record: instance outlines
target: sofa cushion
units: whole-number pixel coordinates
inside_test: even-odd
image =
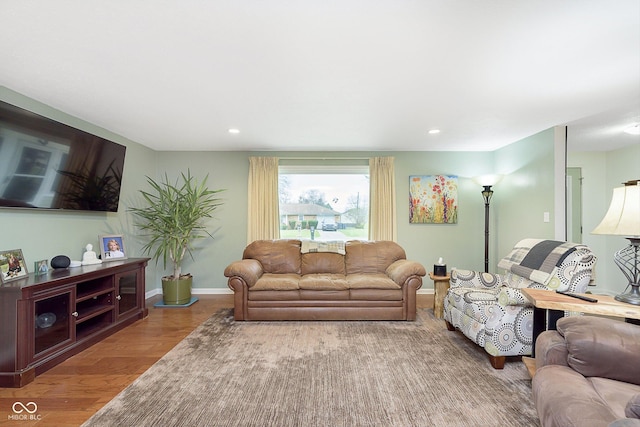
[[[251,291],[271,291],[298,290],[300,277],[298,274],[282,274],[265,273],[262,276],[250,290]]]
[[[284,239],[282,240],[258,240],[251,243],[246,247],[243,253],[243,259],[256,259],[261,263],[265,273],[291,273],[300,274],[301,270],[301,242],[298,240],[290,240]]]
[[[640,326],[610,319],[592,316],[572,316],[559,319],[557,323],[557,330],[565,339],[567,346],[569,366],[586,377],[603,377],[640,385]],[[594,346],[595,341],[598,345]]]
[[[345,273],[345,263],[343,255],[335,253],[304,253],[301,258],[301,274],[304,275],[318,273],[330,273],[344,275]]]
[[[403,293],[402,289],[350,289],[350,300],[369,301],[403,301]]]
[[[406,259],[406,255],[404,249],[394,242],[388,241],[360,241],[354,240],[346,242],[346,253],[345,257],[346,271],[347,275],[358,274],[368,274],[385,273],[386,269],[394,262],[400,259]]]
[[[256,291],[252,290],[251,292],[248,292],[248,300],[253,301],[295,301],[300,300],[300,294],[298,290],[272,290]]]
[[[317,274],[307,274],[301,277],[299,281],[299,288],[307,290],[346,290],[349,286],[347,282],[346,277],[342,274],[319,273]]]
[[[346,276],[347,281],[350,289],[401,289],[401,286],[392,281],[387,275],[380,273],[382,274],[353,274]]]
[[[300,300],[325,301],[340,301],[349,300],[349,290],[307,290],[301,289],[299,292],[300,296]]]
[[[585,379],[592,384],[591,385],[599,397],[611,410],[617,417],[621,418],[625,416],[625,408],[629,401],[629,397],[634,395],[640,392],[640,386],[620,381],[613,380],[606,378],[592,377]]]

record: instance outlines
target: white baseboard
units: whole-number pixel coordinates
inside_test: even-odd
[[[225,295],[234,293],[230,289],[220,288],[192,288],[192,295]],[[162,288],[157,288],[146,292],[144,297],[147,299],[156,295],[162,295]]]

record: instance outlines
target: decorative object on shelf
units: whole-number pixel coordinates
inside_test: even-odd
[[[41,314],[36,317],[36,323],[39,328],[43,329],[51,327],[55,322],[57,318],[55,314],[50,312],[46,312]]]
[[[640,180],[633,180],[624,183],[623,187],[614,188],[611,203],[605,216],[600,223],[591,233],[596,234],[622,236],[629,240],[629,245],[614,254],[614,261],[628,280],[628,284],[624,291],[631,288],[628,292],[615,296],[616,300],[640,306],[640,184]]]
[[[123,235],[102,235],[98,237],[100,241],[101,258],[103,261],[107,261],[118,260],[127,258],[126,253],[124,248]]]
[[[89,244],[87,244],[85,248],[85,252],[83,254],[82,261],[82,265],[88,265],[99,264],[103,262],[99,259],[98,259],[95,251],[93,251],[93,245]]]
[[[34,272],[35,276],[44,275],[49,271],[48,261],[46,259],[44,260],[36,261],[34,264]]]
[[[19,279],[28,275],[28,273],[21,249],[13,249],[15,250],[4,251],[0,252],[0,282],[4,283],[10,281]]]
[[[60,269],[69,267],[71,261],[68,256],[62,255],[57,255],[52,258],[50,264],[53,269]]]
[[[136,225],[141,229],[143,238],[149,239],[142,248],[147,254],[151,254],[157,262],[162,259],[165,270],[169,259],[173,265],[173,274],[162,278],[163,300],[166,305],[185,305],[191,301],[192,275],[182,273],[182,263],[187,253],[193,258],[192,250],[194,241],[208,236],[213,238],[213,234],[209,232],[207,221],[223,202],[217,195],[224,190],[209,190],[206,185],[208,175],[200,182],[188,172],[182,173],[175,183],[171,183],[166,172],[163,180],[158,182],[147,176],[147,181],[153,190],[140,192],[146,203],[141,207],[133,207],[129,209],[137,219]]]
[[[410,186],[409,192],[410,200],[409,223],[435,224],[453,224],[457,223],[458,204],[458,180],[457,176],[449,175],[431,175],[427,176],[409,176]]]
[[[442,257],[441,256],[438,260],[437,264],[434,264],[434,268],[433,270],[434,276],[436,276],[443,277],[447,275],[447,269]]]
[[[484,271],[489,273],[489,217],[490,203],[493,193],[492,187],[503,178],[499,175],[484,175],[473,179],[480,185],[484,187],[481,193],[483,197],[485,205],[485,223],[484,232],[485,236],[484,243]]]

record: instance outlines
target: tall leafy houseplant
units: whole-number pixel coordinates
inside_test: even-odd
[[[161,258],[165,269],[170,260],[173,268],[173,274],[162,278],[164,304],[179,305],[187,304],[191,298],[192,278],[190,274],[182,274],[182,263],[187,254],[193,259],[192,249],[195,240],[213,236],[208,230],[207,221],[223,202],[217,195],[224,190],[208,190],[206,183],[208,175],[201,181],[197,181],[188,171],[186,176],[183,172],[174,184],[170,182],[166,173],[163,180],[158,182],[147,176],[147,181],[151,188],[150,191],[139,190],[145,201],[146,206],[129,208],[136,218],[135,223],[148,240],[142,250],[153,257],[157,264]]]

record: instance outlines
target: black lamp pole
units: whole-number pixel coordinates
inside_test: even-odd
[[[490,201],[494,192],[491,189],[492,185],[485,185],[481,193],[484,199],[485,205],[485,251],[484,256],[485,272],[489,273],[489,215]]]

